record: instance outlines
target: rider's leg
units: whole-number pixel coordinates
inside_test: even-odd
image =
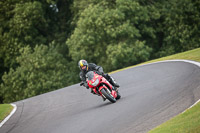
[[[119,83],[118,85],[117,82],[108,74],[104,74],[103,76],[115,87],[119,87]]]

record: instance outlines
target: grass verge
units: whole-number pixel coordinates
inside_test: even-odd
[[[192,50],[181,53],[176,54],[169,56],[153,60],[146,62],[145,61],[145,65],[146,63],[150,63],[154,62],[167,60],[178,59],[192,60],[195,61],[200,62],[200,48],[199,48]]]
[[[175,117],[159,126],[149,132],[150,133],[200,133],[200,103],[199,103],[193,107],[185,112]]]
[[[13,106],[9,104],[0,104],[0,122],[1,122],[9,115],[13,108]]]
[[[120,71],[124,70],[138,66],[150,63],[152,63],[160,61],[169,60],[178,59],[191,60],[195,61],[200,62],[200,48],[196,48],[198,49],[195,49],[188,51],[176,54],[169,56],[168,56],[161,58],[153,60],[148,61],[140,64],[128,67],[121,69],[111,72],[110,73],[110,74]]]

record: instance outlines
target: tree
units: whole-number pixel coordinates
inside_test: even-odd
[[[1,38],[0,52],[0,56],[4,61],[4,65],[7,67],[12,67],[16,65],[16,57],[20,55],[19,50],[23,47],[24,47],[28,45],[32,47],[33,47],[37,44],[45,44],[47,40],[46,39],[46,33],[47,25],[46,21],[44,17],[44,12],[42,8],[42,6],[40,2],[35,1],[35,2],[18,3],[14,6],[16,7],[10,11],[13,14],[11,18],[5,22],[7,25],[2,29],[0,38]]]
[[[21,50],[21,56],[17,57],[17,61],[19,64],[19,68],[18,66],[15,70],[11,68],[9,72],[4,74],[2,80],[3,78],[3,82],[1,85],[1,90],[3,94],[4,103],[14,102],[15,101],[30,97],[47,92],[58,89],[64,87],[73,83],[73,80],[69,77],[72,77],[67,73],[70,73],[68,69],[67,61],[62,55],[57,52],[57,49],[52,43],[49,47],[44,45],[36,46],[33,51],[32,49],[28,46],[22,49]]]
[[[4,72],[8,72],[10,68],[16,69],[20,65],[16,62],[16,58],[21,54],[19,50],[24,47],[29,46],[33,49],[37,45],[43,44],[47,45],[52,42],[53,42],[63,48],[60,50],[67,60],[69,57],[65,55],[68,53],[68,49],[65,43],[66,39],[68,35],[71,31],[71,29],[69,25],[71,20],[70,5],[72,1],[71,0],[65,1],[67,0],[43,0],[39,1],[25,0],[7,0],[0,2],[1,9],[0,10],[0,68],[1,66],[0,75],[1,78]],[[0,79],[0,84],[2,81]]]
[[[113,45],[115,46],[110,45],[108,46],[108,50],[106,51],[108,55],[108,60],[109,64],[106,64],[106,69],[107,67],[109,71],[109,67],[112,66],[113,69],[125,68],[123,67],[128,66],[135,64],[148,60],[150,56],[150,53],[152,49],[146,46],[145,47],[145,42],[136,41],[134,44],[122,43],[117,44],[119,45]]]
[[[199,1],[185,0],[172,0],[174,1],[164,2],[164,4],[159,4],[159,8],[162,20],[159,24],[159,28],[163,33],[164,36],[162,45],[160,51],[161,52],[158,52],[159,56],[165,56],[171,54],[178,53],[176,52],[181,52],[192,49],[197,48],[200,46],[200,41],[199,37],[200,33],[199,29],[200,27],[200,13],[199,11],[200,3]]]
[[[98,63],[104,67],[106,71],[116,68],[115,66],[108,66],[111,60],[110,49],[119,47],[123,49],[116,54],[120,54],[119,52],[128,52],[127,50],[129,47],[135,52],[140,52],[132,49],[138,44],[142,44],[144,49],[148,55],[145,58],[149,57],[151,50],[148,45],[144,42],[142,38],[143,34],[152,34],[152,29],[146,24],[149,20],[148,12],[146,8],[139,5],[139,3],[130,0],[126,1],[121,0],[117,0],[115,4],[112,2],[106,2],[104,1],[94,5],[90,4],[81,14],[79,19],[77,23],[77,26],[70,38],[68,39],[67,44],[70,50],[69,52],[73,60],[77,61],[82,58],[86,59],[93,62]],[[137,62],[141,59],[138,59],[124,62],[124,66],[126,66]],[[143,28],[144,26],[147,32],[140,32],[140,28]],[[112,60],[118,56],[113,54]],[[129,51],[128,56],[131,53]]]

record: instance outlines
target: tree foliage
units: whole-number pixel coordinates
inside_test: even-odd
[[[40,46],[37,45],[32,51],[30,47],[25,47],[22,51],[22,52],[21,56],[17,57],[17,62],[20,66],[15,70],[11,68],[9,72],[4,74],[3,79],[4,83],[0,85],[3,92],[4,102],[12,102],[18,100],[19,100],[40,94],[57,89],[58,89],[70,83],[72,83],[73,82],[68,79],[70,79],[67,74],[69,70],[67,68],[67,63],[66,59],[62,58],[64,57],[56,51],[56,47],[51,45],[49,47],[44,45],[40,45]]]
[[[200,46],[200,2],[197,0],[174,0],[166,1],[158,0],[154,1],[150,0],[85,0],[38,0],[34,1],[30,0],[5,0],[0,2],[0,82],[1,86],[0,97],[0,103],[15,101],[64,87],[71,84],[79,82],[79,70],[76,66],[79,59],[85,59],[89,62],[93,62],[102,66],[106,72],[121,68],[148,60],[196,48]]]
[[[123,57],[128,57],[132,52],[132,55],[139,55],[139,51],[135,50],[139,43],[141,48],[145,54],[145,61],[150,57],[151,48],[143,41],[142,36],[146,34],[151,34],[152,28],[145,23],[149,21],[148,13],[147,9],[140,6],[138,2],[134,2],[130,0],[129,1],[117,0],[115,5],[110,6],[110,2],[102,2],[98,4],[94,5],[90,4],[87,9],[86,9],[81,13],[79,21],[77,22],[77,26],[74,32],[67,42],[70,50],[70,54],[75,61],[80,60],[78,59],[84,58],[90,61],[101,64],[107,71],[122,67],[122,65],[117,66],[111,65],[106,65],[111,62],[115,62],[119,59],[119,55],[127,55]],[[123,65],[123,67],[143,60],[136,58],[134,59],[128,59],[125,61],[121,62]],[[140,27],[145,27],[147,32],[140,32]],[[120,50],[112,52],[112,50],[120,47]]]
[[[16,57],[20,55],[19,50],[23,47],[27,45],[34,47],[38,42],[42,43],[46,43],[46,39],[44,35],[45,33],[46,35],[45,30],[47,26],[46,21],[44,17],[44,13],[40,2],[27,2],[25,3],[16,3],[15,8],[11,11],[13,14],[11,18],[10,18],[7,27],[6,25],[7,30],[5,29],[2,31],[1,38],[1,43],[0,47],[1,51],[0,58],[1,56],[4,60],[5,66],[12,67],[16,62]]]
[[[164,36],[161,48],[159,52],[158,51],[159,56],[163,56],[176,53],[181,52],[195,48],[198,48],[200,45],[200,41],[199,37],[200,33],[199,29],[200,27],[200,12],[199,7],[200,9],[200,3],[199,1],[185,0],[172,0],[174,1],[164,2],[164,6],[159,6],[161,9],[160,14],[161,12],[162,23],[159,23],[160,28],[164,35]]]

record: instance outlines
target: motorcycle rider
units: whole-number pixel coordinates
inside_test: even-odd
[[[95,65],[97,64],[91,63],[87,63],[87,61],[82,59],[82,61],[81,59],[78,63],[78,65],[80,69],[81,70],[79,76],[80,74],[80,78],[82,81],[83,82],[79,85],[82,85],[86,87],[88,90],[89,88],[89,87],[86,81],[86,73],[90,71],[94,71],[98,74],[101,75],[108,80],[111,84],[112,85],[114,86],[114,89],[118,88],[119,86],[115,81],[109,74],[105,74],[103,71],[103,68],[100,66]],[[91,88],[91,93],[95,94],[92,89]]]

